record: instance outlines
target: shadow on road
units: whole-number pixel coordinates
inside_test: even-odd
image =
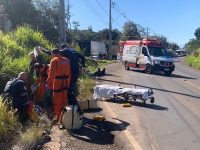
[[[94,79],[99,77],[108,76],[120,77],[122,77],[114,74],[106,73],[104,75],[100,75],[92,77],[94,78]]]
[[[196,78],[192,77],[185,76],[174,74],[170,74],[172,75],[167,76],[161,73],[155,73],[152,75],[157,75],[166,77],[171,78],[180,78],[185,79],[198,80]]]
[[[136,84],[134,84],[123,82],[113,80],[109,80],[100,78],[98,78],[99,81],[103,81],[115,83],[127,85],[136,86],[144,88],[148,88],[149,89],[150,88],[154,90],[165,92],[170,93],[177,94],[190,97],[195,98],[199,100],[200,98],[200,96],[190,95],[192,94],[187,94],[175,91],[168,90],[157,88],[147,86]]]
[[[116,75],[108,73],[107,73],[103,76],[110,76],[121,77],[121,76]]]
[[[146,108],[155,110],[164,111],[168,111],[168,109],[169,108],[165,107],[155,104],[148,104],[148,102],[145,106],[140,102],[132,102],[131,104],[134,106]]]
[[[146,103],[146,104],[145,106],[142,102],[138,101],[129,101],[127,102],[131,104],[131,105],[139,107],[146,108],[154,110],[164,111],[168,111],[168,108],[166,107],[161,106],[156,104],[152,104]],[[116,100],[114,101],[113,99],[109,99],[104,101],[107,101],[105,102],[116,103],[122,104],[126,101],[119,99],[120,100]]]
[[[98,109],[90,109],[84,110],[84,113],[95,113],[100,112],[104,109],[100,108],[96,108]]]
[[[168,76],[166,75],[162,72],[154,72],[150,75],[158,76],[162,76],[170,78],[175,78],[186,79],[197,80],[197,78],[186,76],[176,74],[172,74]],[[142,73],[141,71],[140,71],[135,71],[133,72]]]
[[[93,119],[84,118],[84,123],[83,127],[79,130],[74,131],[70,131],[69,134],[73,137],[86,142],[102,145],[109,144],[114,144],[114,135],[110,132],[115,131],[122,131],[126,129],[129,124],[129,123],[126,122],[115,118],[112,118],[117,120],[122,123],[117,124],[109,121],[101,121],[103,122],[92,120]]]

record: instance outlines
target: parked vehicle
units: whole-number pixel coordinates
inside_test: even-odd
[[[100,59],[100,57],[98,53],[93,53],[91,56],[92,59],[96,60]]]
[[[151,73],[154,71],[161,71],[165,73],[167,75],[169,75],[174,71],[175,67],[173,57],[172,59],[167,51],[167,50],[159,41],[152,39],[145,39],[141,40],[123,41],[119,41],[120,51],[122,54],[122,61],[124,65],[126,70],[141,70],[147,73]]]
[[[176,52],[178,56],[178,57],[182,57],[187,55],[185,51],[186,50],[176,50]]]

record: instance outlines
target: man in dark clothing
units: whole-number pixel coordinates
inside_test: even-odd
[[[71,64],[71,72],[72,74],[71,78],[71,82],[69,90],[70,93],[72,93],[76,92],[76,86],[79,74],[80,65],[82,65],[82,67],[85,67],[85,57],[77,52],[77,51],[71,48],[67,48],[67,45],[62,43],[60,52],[62,56],[68,58],[70,60]]]
[[[19,119],[22,120],[23,120],[26,114],[26,109],[29,104],[29,99],[26,84],[27,78],[27,74],[23,72],[22,72],[17,76],[19,77],[11,81],[7,81],[9,82],[7,83],[3,93],[3,101],[8,100],[9,104],[15,109],[17,109],[17,113],[19,114]]]

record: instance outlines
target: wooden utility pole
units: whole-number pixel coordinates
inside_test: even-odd
[[[65,1],[67,2],[66,7],[67,7],[66,10],[67,11],[66,14],[66,18],[67,22],[66,25],[67,31],[71,30],[71,25],[70,16],[71,18],[70,9],[70,0]]]
[[[59,15],[59,36],[60,40],[59,38],[59,43],[61,44],[66,42],[66,28],[65,13],[65,4],[64,0],[59,0],[60,4]]]
[[[110,1],[109,4],[109,50],[108,51],[109,59],[112,59],[112,9],[111,11],[112,7],[112,0],[108,0]]]

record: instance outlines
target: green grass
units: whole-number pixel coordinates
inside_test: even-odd
[[[9,142],[18,134],[19,134],[21,127],[21,126],[16,117],[15,118],[15,114],[14,111],[9,111],[8,113],[7,106],[6,104],[2,102],[1,97],[0,99],[0,145],[9,145]]]
[[[86,67],[89,73],[91,74],[97,71],[98,68],[102,68],[101,69],[107,65],[111,63],[113,63],[113,61],[111,60],[94,60],[90,58],[87,58],[86,61]]]
[[[200,56],[196,57],[191,55],[186,58],[186,63],[192,67],[199,69],[200,69]]]
[[[0,146],[0,150],[1,148],[5,149],[9,149],[14,145],[23,149],[34,149],[37,144],[42,141],[44,131],[50,128],[50,125],[48,120],[45,115],[41,117],[43,119],[40,119],[39,123],[35,124],[36,123],[31,122],[27,125],[22,126],[19,122],[13,110],[8,112],[6,104],[2,102],[1,97],[0,100]]]
[[[49,128],[47,125],[43,124],[37,125],[39,124],[35,125],[37,124],[32,124],[28,126],[27,126],[25,131],[21,132],[21,133],[16,140],[17,141],[15,145],[16,146],[22,149],[35,149],[35,146],[36,148],[38,144],[42,142],[44,134],[43,136],[43,134],[45,130]]]
[[[80,99],[91,99],[93,94],[93,91],[95,84],[94,80],[88,77],[86,78],[80,79],[78,83],[79,96],[77,97]]]
[[[90,58],[87,58],[86,61],[86,70],[85,70],[82,72],[78,83],[79,99],[91,99],[93,95],[94,85],[95,87],[95,82],[91,77],[92,74],[97,71],[98,68],[101,68],[102,69],[107,65],[111,63],[113,63],[113,61],[107,60],[94,60]]]
[[[42,46],[48,49],[52,49],[54,47],[53,46],[46,38],[41,32],[35,31],[28,26],[21,26],[23,27],[18,27],[16,30],[11,33],[7,33],[5,34],[0,31],[0,49],[1,53],[0,58],[0,93],[2,93],[6,83],[9,79],[17,76],[20,72],[24,71],[28,71],[29,58],[28,54],[33,50],[35,46]],[[44,60],[49,61],[49,56],[48,58],[45,54]]]

